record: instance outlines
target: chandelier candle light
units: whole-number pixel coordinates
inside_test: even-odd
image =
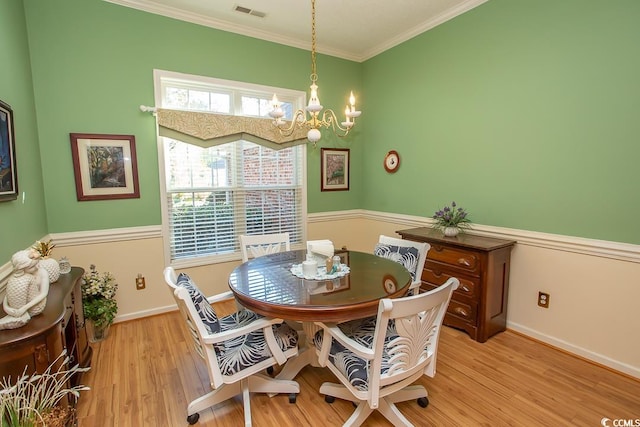
[[[355,98],[352,91],[349,100],[349,105],[346,106],[345,113],[346,119],[340,124],[333,110],[329,109],[320,114],[323,108],[318,97],[318,85],[316,84],[318,77],[316,69],[316,38],[315,15],[315,0],[311,0],[312,20],[311,76],[310,97],[307,107],[303,110],[297,110],[294,114],[290,126],[283,120],[284,112],[276,95],[273,95],[272,104],[272,110],[268,113],[274,120],[274,124],[282,136],[290,136],[297,128],[308,128],[307,139],[315,145],[321,137],[320,127],[331,128],[337,136],[345,138],[355,123],[355,118],[359,117],[362,112],[355,109]],[[310,118],[307,118],[308,111]]]

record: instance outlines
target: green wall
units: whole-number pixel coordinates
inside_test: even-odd
[[[150,114],[139,112],[138,105],[154,105],[153,70],[158,69],[302,90],[308,90],[310,69],[309,52],[138,11],[98,0],[25,0],[33,73],[33,85],[36,98],[42,157],[49,232],[63,232],[161,224],[161,219],[155,120]],[[134,134],[136,139],[141,198],[135,199],[77,202],[69,139],[69,133]],[[340,193],[319,193],[320,147],[308,151],[309,212],[358,208],[361,202],[358,194],[364,190],[359,178],[362,160],[358,133],[349,142],[354,148],[353,180],[352,191]],[[344,109],[350,87],[360,93],[361,64],[320,55],[318,59],[319,84],[323,103]],[[325,146],[343,147],[347,144],[324,134],[322,142]]]
[[[340,111],[350,88],[359,94],[363,115],[351,138],[342,141],[325,132],[320,145],[308,151],[308,211],[318,212],[360,208],[426,217],[453,199],[468,209],[476,223],[639,244],[640,238],[638,183],[640,84],[640,61],[638,20],[640,3],[634,0],[602,2],[595,0],[493,0],[361,64],[319,55],[318,68],[322,103]],[[1,259],[5,259],[43,234],[161,224],[155,120],[137,109],[140,104],[153,105],[153,68],[304,90],[309,89],[309,52],[142,12],[98,0],[20,0],[0,2],[0,51],[10,60],[0,70],[0,97],[16,110],[16,133],[20,190],[26,192],[26,201],[0,203],[0,218],[12,226],[2,233]],[[71,132],[132,134],[136,136],[141,199],[88,202],[76,201],[69,137]],[[319,192],[320,150],[321,146],[351,149],[351,190],[347,192]],[[387,174],[381,165],[385,152],[398,149],[403,161],[397,174]]]
[[[491,0],[483,5],[365,62],[363,71],[366,102],[364,173],[368,178],[362,208],[430,217],[437,208],[453,201],[469,209],[472,220],[481,224],[640,244],[640,196],[639,183],[640,137],[640,3],[636,0],[601,1],[597,0]],[[387,175],[382,168],[383,155],[392,148],[400,152],[402,163],[396,175]]]
[[[38,136],[31,76],[31,70],[24,11],[21,0],[1,0],[0,5],[0,54],[2,58],[0,69],[0,99],[11,106],[14,116],[14,126],[19,198],[14,201],[0,202],[0,222],[2,226],[0,233],[0,265],[9,261],[12,254],[18,250],[26,248],[47,234],[45,205],[43,191],[41,165],[38,148]]]

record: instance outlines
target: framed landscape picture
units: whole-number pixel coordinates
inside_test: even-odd
[[[13,112],[10,106],[0,100],[0,201],[16,200],[18,196],[18,188],[16,162],[14,129],[13,122]]]
[[[349,160],[350,149],[333,149],[321,148],[321,191],[338,191],[349,190]]]
[[[77,200],[82,201],[136,198],[140,198],[135,143],[135,137],[130,135],[89,134],[72,133],[70,135],[77,196]]]

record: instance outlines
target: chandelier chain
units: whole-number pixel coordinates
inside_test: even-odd
[[[311,55],[312,69],[311,80],[314,84],[317,80],[316,61],[316,37],[315,4],[315,0],[311,0],[312,22],[311,28],[312,30],[312,44]]]

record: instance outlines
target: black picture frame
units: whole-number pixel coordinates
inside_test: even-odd
[[[15,145],[14,122],[13,111],[9,105],[0,100],[0,201],[7,201],[16,200],[18,196],[18,182],[17,167]]]

